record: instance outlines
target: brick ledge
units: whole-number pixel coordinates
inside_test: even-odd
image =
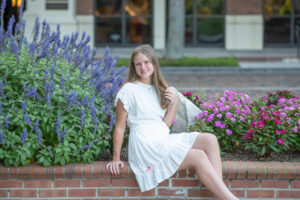
[[[0,165],[0,179],[45,179],[54,178],[58,179],[77,178],[124,178],[135,177],[127,162],[124,162],[125,166],[121,171],[121,174],[117,176],[112,176],[105,168],[107,161],[99,161],[91,164],[70,164],[63,166],[58,166],[44,167],[34,164],[24,167],[13,167],[7,168]],[[222,161],[224,179],[289,179],[287,180],[296,179],[300,179],[300,162],[259,162],[227,161]],[[181,170],[183,171],[178,171],[171,177],[184,178],[193,178],[196,176],[194,170]]]

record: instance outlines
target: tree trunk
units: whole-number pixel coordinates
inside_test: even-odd
[[[185,1],[183,0],[169,0],[169,17],[168,34],[167,45],[166,54],[166,58],[171,59],[175,59],[182,58],[183,56],[184,45],[185,25]]]

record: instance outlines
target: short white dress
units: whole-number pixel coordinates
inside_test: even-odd
[[[189,132],[173,134],[169,134],[170,131],[168,127],[162,120],[165,114],[166,110],[162,109],[160,105],[157,93],[154,86],[142,83],[142,82],[137,81],[133,83],[127,82],[119,91],[115,100],[115,106],[119,98],[123,104],[126,111],[128,112],[127,123],[130,129],[128,149],[128,158],[129,164],[136,177],[136,179],[142,192],[152,189],[164,180],[169,178],[178,170],[188,151],[192,146],[199,132]]]

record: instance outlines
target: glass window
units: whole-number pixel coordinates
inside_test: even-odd
[[[121,15],[122,7],[122,0],[102,0],[98,1],[96,0],[96,2],[95,7],[96,5],[95,14],[96,16],[105,15]]]
[[[140,17],[131,17],[127,19],[127,28],[126,39],[128,43],[147,43],[151,42],[152,35],[151,32],[152,20],[151,22],[150,18]]]
[[[193,42],[193,19],[191,18],[186,18],[185,23],[185,43],[188,44],[192,44]]]
[[[193,0],[185,0],[185,11],[186,15],[192,15],[193,13]]]
[[[206,15],[219,14],[223,14],[223,0],[197,0],[197,14]]]
[[[290,35],[291,31],[290,26],[290,19],[286,18],[269,18],[265,17],[265,30],[264,39],[266,43],[290,43]]]
[[[224,21],[222,18],[199,18],[197,21],[197,42],[200,43],[219,43],[223,42],[223,33],[224,27],[223,29],[224,23],[223,25]]]
[[[294,36],[294,40],[295,44],[300,44],[300,17],[296,17],[298,18],[295,18],[295,27]]]
[[[146,0],[126,0],[125,7],[126,14],[130,16],[147,15],[151,14],[152,12],[152,1]]]
[[[152,8],[153,0],[95,0],[95,13],[94,11],[95,19],[95,38],[96,45],[123,44],[150,43],[152,42]]]
[[[287,15],[291,14],[291,0],[265,0],[264,7],[264,11],[265,15]]]
[[[299,16],[300,12],[300,0],[296,0],[294,4],[295,6],[295,14],[298,14]]]
[[[101,19],[97,19],[96,26],[96,44],[103,43],[105,44],[110,43],[114,44],[121,43],[121,36],[122,38],[121,31],[121,19],[119,18],[99,18]]]

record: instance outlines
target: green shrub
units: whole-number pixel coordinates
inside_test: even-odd
[[[125,68],[116,71],[116,62],[118,58],[113,59],[110,55],[107,48],[103,59],[95,61],[96,51],[89,48],[90,37],[83,33],[80,40],[78,32],[66,37],[65,35],[61,41],[60,28],[58,24],[56,32],[51,32],[48,24],[44,21],[41,28],[38,18],[35,24],[32,42],[28,43],[24,35],[25,24],[21,17],[16,27],[14,36],[12,30],[14,22],[13,17],[9,23],[8,30],[4,32],[3,25],[0,29],[0,127],[0,160],[7,166],[13,166],[25,165],[34,162],[47,166],[54,164],[59,164],[63,165],[72,162],[91,162],[98,157],[101,153],[110,149],[112,127],[115,121],[115,113],[112,102],[118,88],[122,83],[121,75]],[[1,13],[3,13],[5,3],[1,4]]]

